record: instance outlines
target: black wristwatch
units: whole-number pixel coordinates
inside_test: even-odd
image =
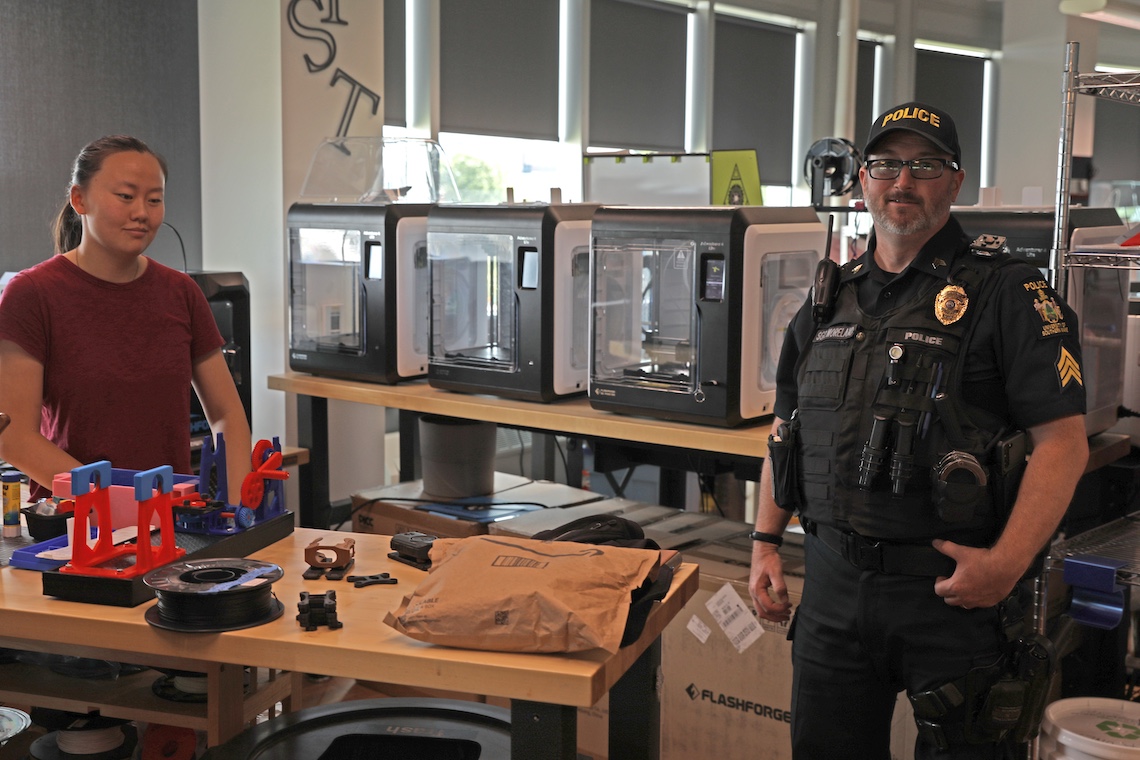
[[[748,535],[751,540],[772,544],[778,547],[782,546],[784,541],[782,536],[758,531],[751,531]]]

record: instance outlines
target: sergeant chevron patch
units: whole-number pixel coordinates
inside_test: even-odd
[[[1066,348],[1062,345],[1060,349],[1059,357],[1056,365],[1061,388],[1064,389],[1071,382],[1075,382],[1083,387],[1083,382],[1081,374],[1081,368],[1079,363]]]

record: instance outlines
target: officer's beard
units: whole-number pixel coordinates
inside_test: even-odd
[[[877,229],[899,236],[907,236],[925,232],[937,231],[944,224],[946,214],[955,197],[954,187],[947,187],[945,192],[938,196],[925,199],[921,196],[897,192],[893,192],[875,196],[866,196],[865,201]],[[890,215],[889,210],[892,200],[920,204],[920,213],[904,221],[900,221]]]

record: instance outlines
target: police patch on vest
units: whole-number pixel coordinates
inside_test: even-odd
[[[1056,365],[1058,372],[1059,381],[1062,389],[1068,386],[1070,382],[1074,382],[1083,387],[1083,383],[1080,364],[1065,347],[1061,345],[1058,358]]]
[[[855,336],[859,330],[859,326],[855,324],[848,324],[844,325],[836,325],[817,330],[813,337],[812,342],[814,343],[833,340],[849,340]]]
[[[1069,330],[1055,293],[1045,279],[1030,279],[1023,281],[1022,286],[1025,291],[1031,295],[1033,307],[1042,321],[1042,329],[1040,334],[1041,338],[1068,334]]]
[[[958,285],[948,284],[936,296],[934,309],[936,317],[942,325],[950,325],[957,321],[964,315],[969,303],[965,290]]]
[[[960,343],[959,338],[955,335],[920,329],[891,327],[886,332],[886,342],[896,344],[910,344],[939,349],[952,353],[957,353]]]

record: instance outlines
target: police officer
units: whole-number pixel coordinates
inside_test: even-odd
[[[1008,670],[1010,613],[1020,580],[1037,568],[1040,553],[1055,531],[1088,460],[1082,414],[1086,410],[1076,316],[1034,267],[1011,259],[997,238],[968,239],[950,211],[964,179],[955,122],[941,109],[912,101],[878,116],[869,133],[859,177],[874,226],[865,255],[831,272],[822,266],[812,295],[787,330],[779,366],[776,407],[755,530],[750,591],[760,617],[785,622],[792,613],[777,547],[795,509],[806,531],[805,587],[790,632],[793,643],[792,744],[795,759],[888,758],[890,726],[897,692],[905,690],[913,701],[919,725],[916,758],[1002,758],[1011,734],[984,709],[987,695]]]

